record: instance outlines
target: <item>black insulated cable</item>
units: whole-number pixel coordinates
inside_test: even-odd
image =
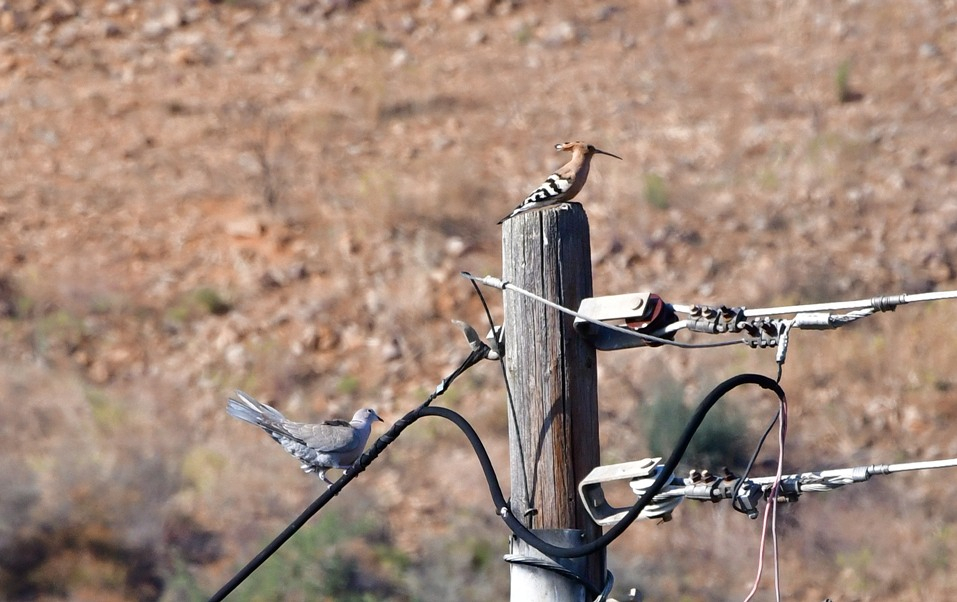
[[[741,374],[730,378],[716,386],[700,403],[684,429],[670,456],[651,485],[629,510],[623,518],[603,535],[583,545],[567,548],[548,543],[537,536],[513,515],[499,483],[493,467],[479,436],[464,417],[449,409],[440,407],[422,408],[421,415],[442,417],[451,421],[462,430],[472,445],[482,467],[492,499],[500,516],[515,535],[548,556],[562,558],[586,556],[603,549],[623,533],[638,517],[640,513],[661,490],[671,477],[685,453],[694,435],[700,427],[711,408],[725,395],[737,387],[752,384],[775,393],[781,401],[786,394],[776,381],[766,376],[757,374]]]

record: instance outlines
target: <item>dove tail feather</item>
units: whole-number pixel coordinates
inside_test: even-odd
[[[237,399],[229,398],[227,411],[232,415],[248,422],[259,425],[261,420],[265,418],[270,421],[277,422],[285,421],[285,417],[277,410],[266,404],[261,403],[242,391],[236,390]]]
[[[241,391],[236,391],[238,399],[229,398],[227,402],[227,413],[234,417],[252,424],[266,430],[270,435],[290,439],[304,444],[299,438],[292,435],[282,426],[286,419],[279,411],[266,404],[260,402]]]
[[[261,421],[264,417],[263,413],[249,407],[234,399],[230,398],[227,402],[227,413],[234,417],[260,427]]]

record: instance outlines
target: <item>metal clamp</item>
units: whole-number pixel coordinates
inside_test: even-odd
[[[640,292],[583,299],[578,309],[578,313],[591,319],[629,328],[641,333],[653,335],[663,328],[678,321],[673,309],[655,293]],[[657,346],[661,344],[646,341],[634,336],[597,325],[578,316],[574,322],[574,328],[598,350],[614,350],[645,346]],[[672,333],[668,338],[674,338]]]
[[[606,499],[602,485],[609,482],[625,480],[631,481],[639,479],[652,478],[658,474],[660,457],[625,463],[595,467],[579,484],[579,493],[588,514],[596,524],[604,526],[614,524],[620,521],[631,508],[611,506]],[[673,505],[670,500],[665,500],[661,503],[652,503],[644,508],[638,519],[659,519],[668,520],[674,507],[681,500],[677,498]]]

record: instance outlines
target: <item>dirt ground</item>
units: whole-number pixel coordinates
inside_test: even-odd
[[[453,318],[486,328],[481,304],[460,273],[501,274],[500,219],[565,159],[552,149],[558,141],[583,139],[625,159],[597,158],[580,200],[589,215],[596,295],[653,290],[669,302],[758,307],[957,289],[957,3],[946,0],[803,1],[317,1],[0,0],[0,568],[0,598],[12,600],[178,600],[207,598],[323,489],[264,434],[225,415],[225,398],[239,388],[301,420],[346,416],[370,404],[390,423],[418,404],[468,351]],[[488,499],[478,465],[461,434],[440,423],[417,423],[300,534],[235,593],[236,600],[487,600],[508,596],[507,533]],[[794,333],[782,381],[792,404],[786,471],[957,457],[957,302],[906,305],[841,331]],[[885,476],[829,494],[807,494],[781,511],[779,527],[783,598],[802,601],[941,600],[957,598],[957,488],[952,472]],[[608,550],[618,600],[635,587],[647,600],[744,600],[757,569],[760,526],[723,505],[688,503],[666,524],[637,523]],[[668,404],[690,405],[720,380],[744,370],[775,374],[773,351],[734,347],[716,350],[642,349],[599,354],[602,462],[610,463],[666,454]],[[505,394],[498,367],[488,362],[464,375],[442,400],[475,424],[506,482],[508,458]],[[755,393],[728,401],[718,453],[752,449],[773,409]],[[768,567],[757,600],[774,599]],[[775,448],[770,443],[758,468],[770,475]],[[487,290],[495,315],[501,317],[501,294]]]

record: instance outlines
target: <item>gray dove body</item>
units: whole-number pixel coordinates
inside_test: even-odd
[[[350,421],[336,419],[314,424],[293,422],[287,419],[277,410],[268,405],[259,402],[241,391],[236,391],[237,399],[229,398],[227,404],[227,412],[232,416],[260,427],[265,431],[289,453],[301,461],[301,468],[306,472],[316,472],[319,477],[328,484],[333,484],[326,476],[326,471],[331,468],[348,469],[362,455],[371,432],[372,422],[383,420],[371,409],[358,410]]]

